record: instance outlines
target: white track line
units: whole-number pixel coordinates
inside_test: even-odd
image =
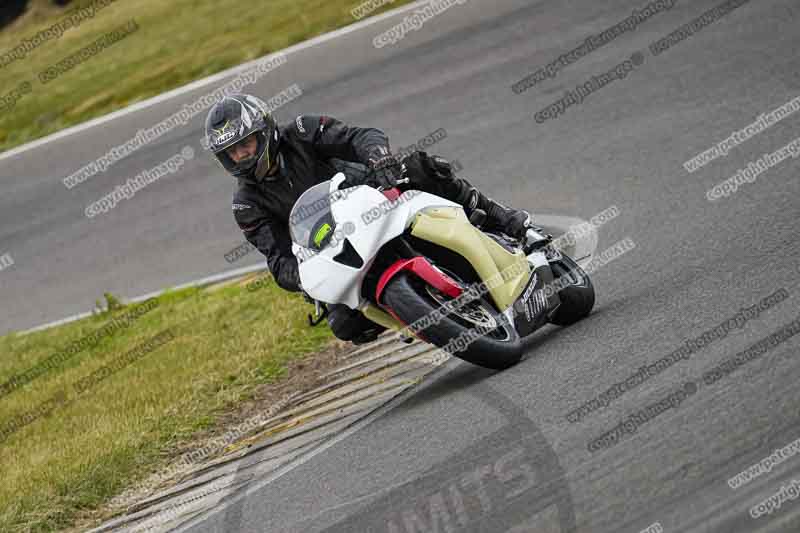
[[[170,288],[152,292],[128,299],[123,299],[127,303],[137,303],[160,295],[166,292],[191,287],[198,287],[229,280],[241,276],[260,271],[266,271],[266,265],[263,263],[231,270],[184,283]],[[545,226],[560,228],[565,232],[572,226],[585,222],[581,218],[549,215],[539,215],[535,220]],[[65,324],[91,316],[93,312],[84,312],[21,331],[16,334],[21,335],[34,332]],[[588,236],[578,238],[575,248],[585,255],[594,253],[597,246],[597,236],[596,231]],[[588,260],[584,259],[578,263],[584,265]]]
[[[225,281],[259,271],[266,271],[266,265],[262,263],[254,265],[231,270],[184,283],[170,288],[152,292],[139,296],[123,300],[127,303],[137,303],[160,295],[166,292],[191,287],[199,287]],[[572,226],[585,222],[581,218],[550,215],[540,215],[535,219],[544,226],[555,227],[565,232]],[[93,312],[84,312],[21,331],[16,334],[21,335],[34,332],[69,323],[91,316]],[[573,252],[578,251],[585,256],[593,254],[598,244],[597,234],[595,230],[590,235],[579,237]],[[578,262],[584,267],[587,262],[588,258]]]
[[[199,287],[229,280],[237,277],[246,275],[255,272],[267,270],[266,263],[239,268],[216,274],[178,285],[171,288],[156,291],[129,299],[123,300],[127,303],[137,303],[160,295],[169,291],[178,290],[190,287]],[[34,332],[65,324],[91,316],[93,312],[84,312],[18,332],[16,333],[20,335]]]
[[[280,54],[288,55],[323,43],[382,21],[403,12],[412,10],[422,5],[427,4],[428,0],[420,0],[415,2],[366,19],[291,46],[283,50],[272,53],[210,76],[201,79],[114,112],[52,134],[7,151],[0,154],[0,161],[4,160],[39,147],[48,143],[86,130],[124,116],[134,112],[139,111],[242,72],[263,61],[267,58],[272,58]]]

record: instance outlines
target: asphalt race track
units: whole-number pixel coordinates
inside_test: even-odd
[[[375,49],[372,38],[403,20],[409,10],[298,52],[248,90],[267,98],[297,82],[304,95],[276,112],[284,122],[301,113],[322,113],[387,130],[395,147],[404,147],[443,127],[448,135],[428,150],[461,162],[462,174],[497,198],[537,213],[589,218],[614,205],[620,214],[600,228],[599,252],[626,238],[636,245],[592,275],[599,298],[592,316],[569,328],[549,327],[534,336],[524,361],[499,374],[454,360],[372,422],[267,484],[251,480],[247,488],[180,529],[195,532],[389,532],[436,531],[637,533],[642,532],[800,532],[800,455],[790,457],[734,490],[727,480],[800,437],[800,337],[795,335],[800,297],[800,164],[791,156],[711,201],[706,192],[763,156],[790,144],[800,133],[800,114],[787,116],[690,174],[683,163],[800,95],[800,4],[795,0],[750,0],[655,54],[651,45],[723,1],[663,1],[666,8],[518,95],[513,84],[648,5],[646,1],[471,1],[455,4],[396,43]],[[243,241],[229,212],[233,184],[199,151],[203,114],[69,191],[60,179],[217,86],[222,80],[0,161],[0,252],[11,252],[16,265],[0,272],[0,331],[18,330],[89,309],[104,291],[131,297],[232,268],[223,255]],[[178,172],[151,185],[107,213],[87,219],[84,208],[130,178],[180,152],[187,145],[198,153]],[[623,74],[577,101],[544,110],[590,80],[614,69]],[[571,422],[566,415],[626,379],[630,389]],[[691,339],[691,354],[636,382],[627,379],[685,345]],[[765,348],[734,357],[784,328]],[[725,334],[702,334],[736,322]],[[252,253],[234,266],[260,262]],[[758,505],[783,489],[777,503]]]

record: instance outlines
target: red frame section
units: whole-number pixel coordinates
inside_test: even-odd
[[[416,258],[399,260],[393,264],[383,273],[379,279],[376,290],[376,302],[380,303],[380,299],[383,291],[390,280],[399,272],[405,270],[409,270],[438,290],[453,298],[457,297],[463,292],[462,287],[451,278],[433,267],[427,259],[423,257],[414,257]]]
[[[381,191],[388,200],[393,202],[394,201],[401,195],[401,191],[397,188],[395,187],[393,188],[392,188]]]

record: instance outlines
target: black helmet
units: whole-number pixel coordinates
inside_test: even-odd
[[[257,181],[265,180],[270,181],[277,179],[277,173],[274,178],[265,175],[276,160],[280,135],[276,122],[269,111],[265,102],[255,96],[242,94],[236,94],[226,97],[211,108],[207,117],[205,127],[208,149],[213,152],[217,160],[226,171],[238,178],[253,178]],[[255,133],[258,143],[255,156],[235,163],[226,153],[226,149],[251,135]]]

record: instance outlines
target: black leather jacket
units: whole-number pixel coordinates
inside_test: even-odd
[[[356,183],[365,176],[368,160],[389,152],[388,137],[379,129],[354,127],[329,116],[301,115],[292,123],[281,128],[279,151],[279,180],[259,183],[249,179],[239,179],[232,206],[235,219],[247,240],[266,256],[269,269],[279,286],[290,291],[300,291],[297,262],[292,252],[288,224],[289,214],[295,202],[305,190],[332,177],[337,172],[341,171]]]

